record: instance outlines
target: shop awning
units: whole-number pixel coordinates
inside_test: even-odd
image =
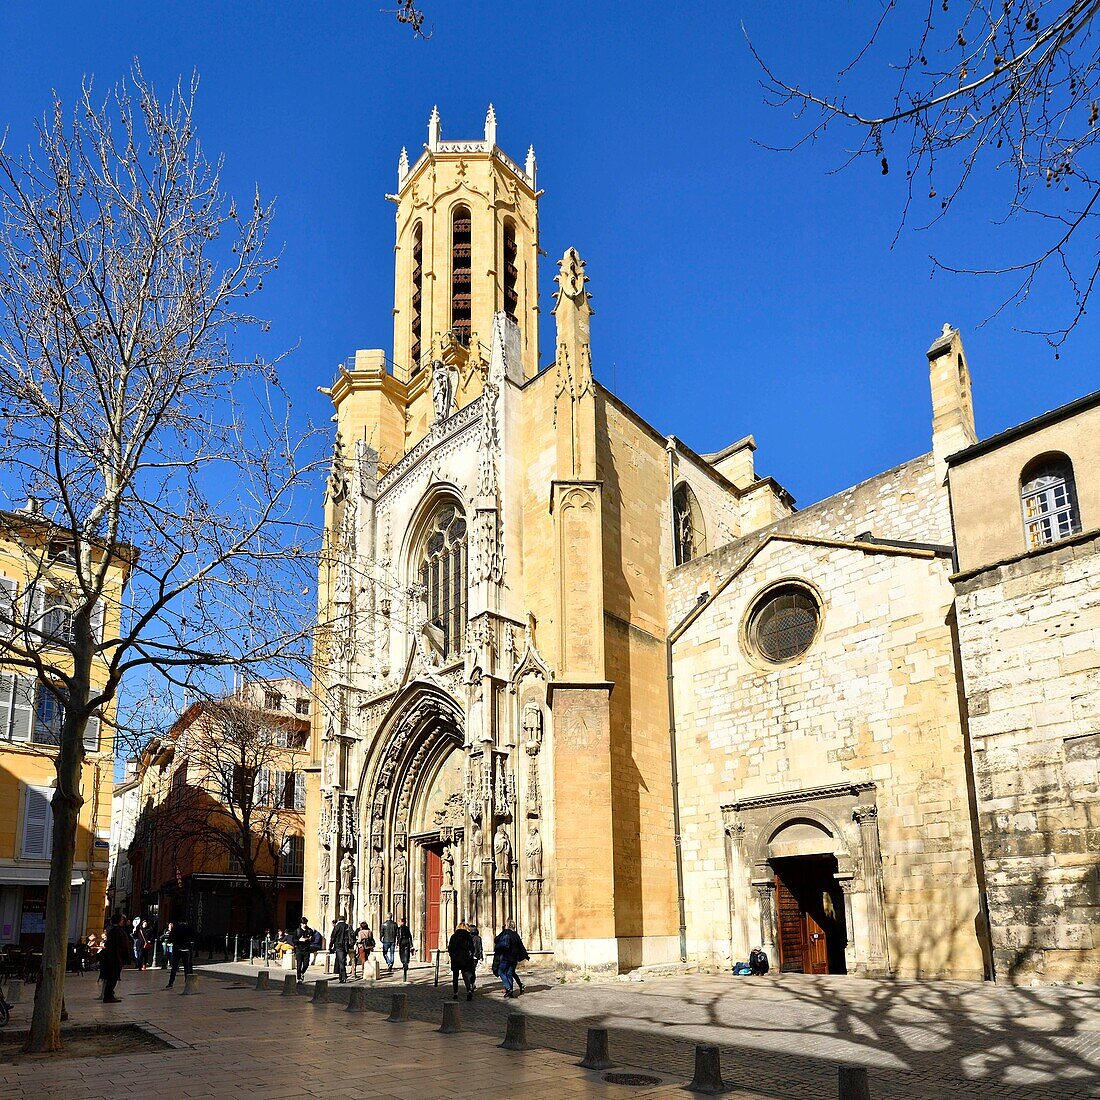
[[[0,886],[23,885],[48,885],[50,872],[48,867],[41,868],[35,867],[0,867]],[[73,871],[71,885],[75,887],[84,886],[87,880],[83,872]]]

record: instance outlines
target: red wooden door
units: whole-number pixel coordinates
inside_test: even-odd
[[[779,928],[778,943],[780,962],[780,971],[785,972],[805,972],[806,952],[804,914],[797,900],[777,873],[776,878],[776,904]]]
[[[443,877],[441,856],[443,851],[441,845],[432,845],[425,848],[425,946],[423,961],[431,962],[431,951],[439,947],[440,925],[440,902]]]
[[[825,930],[810,913],[804,913],[804,934],[805,938],[804,961],[804,972],[814,974],[829,974],[827,943]]]

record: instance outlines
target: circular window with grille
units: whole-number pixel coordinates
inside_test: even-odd
[[[753,653],[771,664],[783,664],[796,660],[808,650],[817,633],[821,617],[821,607],[817,596],[809,587],[795,583],[784,583],[769,589],[758,598],[747,619],[746,638]]]

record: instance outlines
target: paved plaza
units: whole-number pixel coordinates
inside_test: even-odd
[[[255,991],[256,966],[203,967],[199,994],[191,998],[163,991],[163,973],[125,973],[120,1006],[98,1004],[93,979],[70,979],[68,1000],[74,1024],[108,1020],[147,1022],[170,1038],[173,1050],[0,1066],[0,1097],[139,1097],[166,1092],[185,1097],[257,1096],[274,1097],[319,1096],[393,1098],[543,1096],[549,1087],[562,1096],[684,1096],[696,1043],[718,1044],[730,1097],[834,1100],[838,1063],[868,1066],[874,1099],[942,1100],[946,1097],[1066,1100],[1100,1097],[1100,1000],[1094,988],[1013,989],[980,984],[893,982],[788,976],[757,981],[716,974],[651,977],[644,981],[556,983],[550,974],[531,973],[523,997],[504,1003],[497,984],[486,972],[473,1003],[459,1002],[465,1033],[445,1036],[436,1031],[450,984],[435,989],[431,970],[418,970],[409,986],[386,976],[376,985],[360,982],[369,1010],[360,1016],[343,1009],[348,987],[330,985],[333,1003],[314,1005],[307,996],[282,996],[282,972],[272,969],[270,992]],[[588,1026],[606,1026],[616,1067],[651,1071],[662,1080],[656,1087],[617,1086],[578,1066]],[[532,1050],[520,1053],[499,1050],[507,1013],[525,1012]],[[401,1025],[385,1021],[393,991],[408,988],[411,1020]],[[12,1027],[26,1022],[29,1006],[17,1007]]]

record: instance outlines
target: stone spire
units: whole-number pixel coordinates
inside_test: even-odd
[[[590,319],[593,313],[585,286],[588,280],[584,261],[572,246],[559,262],[559,272],[555,279],[559,288],[555,295],[554,314],[557,332],[555,366],[555,394],[554,417],[557,439],[558,478],[595,478],[595,431],[593,383],[590,346]]]
[[[407,149],[403,146],[400,152],[398,166],[398,188],[400,188],[409,172],[409,163]]]
[[[485,119],[485,128],[484,133],[486,142],[491,146],[495,145],[497,140],[497,119],[493,105],[490,102]]]
[[[969,371],[959,331],[949,324],[944,324],[942,332],[927,351],[933,416],[932,427],[932,443],[940,484],[947,479],[946,457],[977,442]]]
[[[430,151],[434,152],[438,149],[441,138],[441,122],[438,107],[437,105],[433,107],[428,124],[428,140],[427,144]]]
[[[536,160],[534,147],[532,143],[527,152],[525,166],[525,173],[530,181],[532,187],[536,186]]]

